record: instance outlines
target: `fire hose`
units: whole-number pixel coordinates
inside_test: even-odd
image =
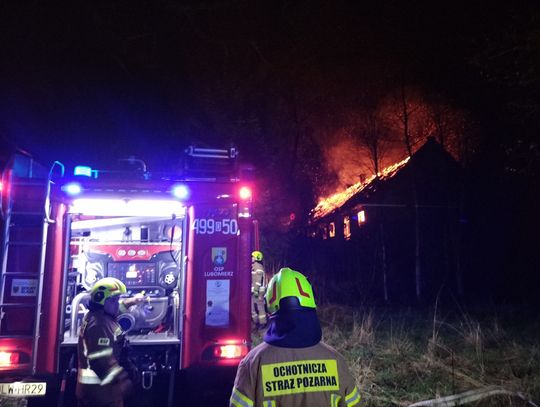
[[[500,395],[505,395],[517,397],[523,400],[533,407],[539,407],[521,392],[511,391],[498,386],[488,386],[480,389],[472,390],[457,394],[428,400],[422,401],[410,405],[407,407],[452,407],[474,402],[488,397]]]

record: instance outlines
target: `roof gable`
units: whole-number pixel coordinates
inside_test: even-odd
[[[435,176],[439,175],[449,169],[453,172],[459,170],[459,165],[449,153],[431,136],[413,155],[391,165],[385,168],[380,172],[378,177],[373,175],[363,182],[361,181],[351,186],[344,190],[322,200],[310,213],[311,221],[316,221],[329,215],[337,211],[351,202],[359,199],[366,198],[372,193],[376,191],[381,184],[386,184],[391,180],[409,171],[414,166],[418,174],[426,173]]]

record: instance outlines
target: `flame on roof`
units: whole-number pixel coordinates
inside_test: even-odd
[[[343,205],[346,202],[353,196],[363,190],[375,180],[377,176],[373,175],[363,182],[361,181],[349,187],[343,191],[339,192],[325,198],[321,199],[315,208],[311,212],[312,219],[315,220],[324,217]],[[403,166],[405,166],[410,159],[410,156],[385,168],[379,172],[379,179],[382,180],[393,177]]]

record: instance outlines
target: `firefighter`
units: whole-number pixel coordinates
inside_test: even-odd
[[[316,310],[312,287],[304,275],[289,268],[282,268],[270,281],[266,295],[267,306],[270,313],[270,325],[264,337],[264,342],[252,349],[239,365],[230,402],[230,407],[350,407],[357,405],[360,400],[360,394],[342,356],[335,350],[321,341],[322,333]]]
[[[251,270],[252,282],[251,286],[252,300],[252,305],[251,310],[252,316],[252,320],[256,327],[262,327],[266,326],[267,320],[267,316],[265,308],[264,298],[266,289],[265,284],[265,272],[263,264],[263,254],[259,251],[254,251],[252,254],[252,263]]]
[[[132,388],[132,384],[125,370],[120,366],[118,362],[122,348],[122,331],[115,318],[118,313],[120,305],[119,301],[120,295],[126,293],[126,287],[123,282],[115,278],[107,277],[96,282],[90,292],[89,312],[85,316],[80,330],[78,342],[78,372],[76,392],[79,407],[122,407],[124,398]]]

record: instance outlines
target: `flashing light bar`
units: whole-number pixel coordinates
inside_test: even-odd
[[[77,176],[81,176],[92,177],[92,168],[88,166],[76,166],[74,169],[74,175]]]
[[[94,216],[185,216],[186,209],[181,202],[173,200],[145,200],[139,199],[133,200],[111,199],[102,199],[85,198],[74,200],[69,209],[69,213],[79,213]]]
[[[190,193],[190,192],[189,188],[185,185],[184,184],[180,184],[175,186],[172,188],[172,194],[177,198],[181,200],[185,200],[189,197]]]
[[[250,188],[246,186],[244,186],[240,188],[239,193],[240,199],[245,200],[247,200],[251,198],[252,196],[252,192]]]
[[[80,194],[82,192],[82,188],[80,184],[75,182],[74,182],[63,185],[61,188],[67,194],[71,196],[75,196]]]

